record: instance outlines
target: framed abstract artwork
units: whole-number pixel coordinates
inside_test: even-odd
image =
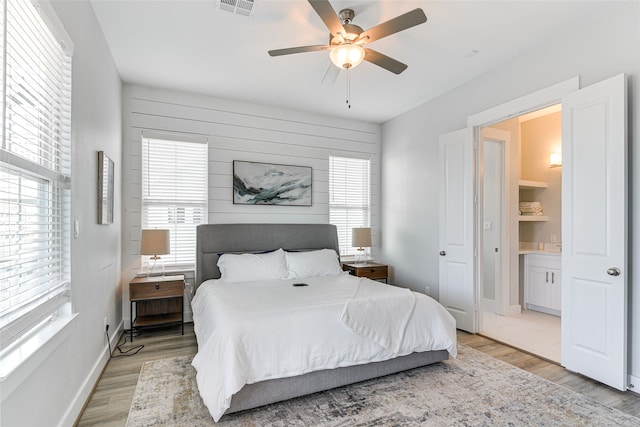
[[[235,160],[233,164],[233,204],[297,206],[312,206],[312,167],[240,161]]]
[[[109,224],[113,223],[114,215],[114,162],[102,151],[98,151],[98,224]]]

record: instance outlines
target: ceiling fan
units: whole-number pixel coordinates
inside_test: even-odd
[[[374,50],[363,46],[367,44],[412,27],[426,22],[427,18],[422,9],[418,8],[375,26],[365,31],[360,27],[351,23],[356,13],[351,9],[342,9],[338,15],[327,0],[308,0],[310,4],[330,31],[329,45],[314,45],[272,50],[268,52],[270,56],[278,56],[306,52],[330,50],[330,59],[337,69],[331,66],[324,78],[326,80],[328,74],[335,74],[334,81],[341,68],[348,70],[357,66],[364,60],[379,66],[396,74],[400,74],[406,69],[407,65]]]

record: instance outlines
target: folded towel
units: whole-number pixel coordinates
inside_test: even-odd
[[[544,215],[543,212],[521,212],[520,215],[523,216],[542,216]]]
[[[523,213],[542,212],[542,207],[541,203],[537,201],[532,201],[534,202],[520,202],[519,205],[519,210]]]

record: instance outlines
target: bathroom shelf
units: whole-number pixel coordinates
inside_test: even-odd
[[[519,180],[519,185],[520,189],[540,189],[547,188],[549,185],[545,182],[538,181],[524,180]]]
[[[550,217],[546,216],[539,216],[519,215],[518,217],[518,221],[525,222],[541,222],[548,221]]]

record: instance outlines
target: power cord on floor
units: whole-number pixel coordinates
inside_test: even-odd
[[[110,358],[117,358],[136,355],[138,352],[144,348],[144,345],[138,345],[131,348],[127,350],[122,351],[122,347],[126,342],[126,334],[123,334],[123,340],[116,347],[120,354],[114,356],[111,348],[110,341],[109,332],[108,334],[109,325],[106,325],[105,332],[108,344],[109,350],[109,354]]]

